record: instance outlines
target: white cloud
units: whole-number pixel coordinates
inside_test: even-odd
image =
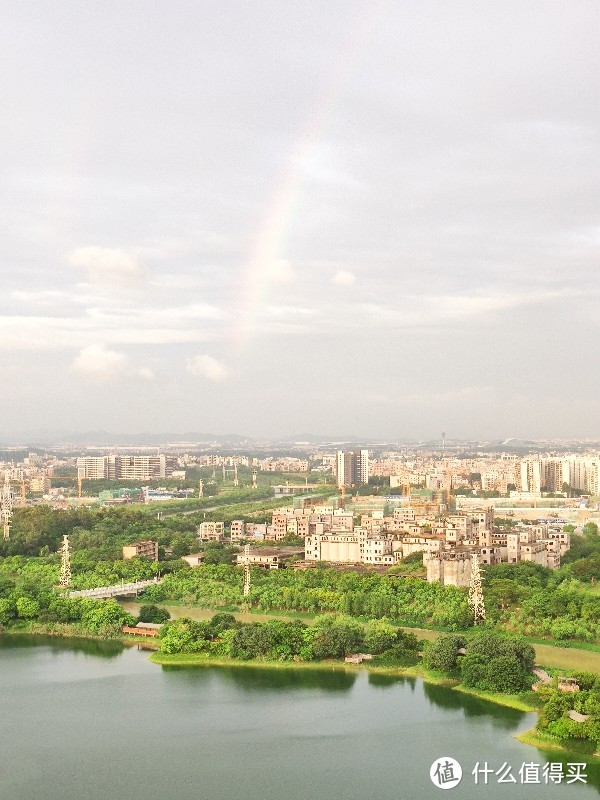
[[[356,276],[350,271],[342,269],[337,271],[332,279],[332,283],[335,285],[344,286],[349,286],[353,285],[356,281]]]
[[[189,360],[186,367],[189,372],[200,377],[203,377],[214,382],[220,382],[226,379],[229,375],[229,370],[224,364],[211,356],[207,355],[199,355],[194,358]]]
[[[122,353],[107,349],[104,344],[85,346],[74,360],[71,367],[74,371],[98,383],[106,383],[117,380],[126,375],[127,357]]]
[[[59,316],[15,314],[11,316],[0,316],[0,350],[25,349],[39,349],[43,350],[82,347],[96,344],[100,341],[108,345],[139,344],[168,344],[214,340],[218,332],[217,328],[223,315],[220,309],[210,305],[197,303],[185,306],[161,307],[156,306],[119,308],[88,307],[82,315],[70,316],[65,313]]]
[[[75,249],[68,257],[68,263],[73,267],[81,269],[87,272],[88,280],[92,283],[101,284],[134,285],[139,284],[143,276],[142,270],[136,258],[126,251],[121,249],[92,246]]]
[[[146,381],[155,379],[153,371],[146,367],[134,369],[129,366],[127,356],[123,353],[108,349],[104,344],[92,344],[82,349],[72,363],[71,369],[75,372],[95,383],[103,384],[129,378],[133,379],[138,378]]]
[[[16,290],[11,293],[13,299],[20,303],[26,304],[30,306],[46,306],[53,307],[62,301],[69,300],[69,296],[65,293],[61,291],[53,290],[29,291],[25,290]]]

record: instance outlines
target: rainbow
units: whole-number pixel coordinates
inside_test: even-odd
[[[335,117],[335,113],[352,73],[357,67],[357,58],[388,1],[366,3],[356,16],[343,42],[330,77],[308,116],[308,121],[294,146],[264,215],[256,237],[252,255],[248,261],[241,287],[231,338],[231,355],[240,356],[256,328],[256,319],[261,305],[265,303],[279,263],[285,259],[285,244],[301,195],[306,173],[305,164],[309,161],[316,148],[325,138]]]

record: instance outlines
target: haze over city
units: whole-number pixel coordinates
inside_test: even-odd
[[[2,281],[0,432],[104,429],[112,432],[199,431],[273,437],[301,433],[387,437],[506,438],[597,437],[600,381],[594,362],[598,352],[599,120],[598,8],[596,3],[330,2],[325,4],[153,2],[79,4],[5,2],[0,10],[0,49],[3,65],[2,180],[0,258]]]

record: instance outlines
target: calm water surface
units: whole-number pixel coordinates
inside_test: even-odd
[[[536,785],[504,784],[474,785],[471,771],[478,760],[497,769],[507,761],[517,778],[521,764],[563,760],[555,753],[544,753],[514,740],[511,735],[531,727],[536,718],[417,681],[333,670],[267,670],[252,668],[162,668],[146,661],[147,653],[110,643],[19,637],[0,637],[0,727],[1,733],[0,800],[113,800],[188,800],[195,798],[219,800],[429,800],[440,797],[521,800],[533,797],[581,800],[599,797],[600,767],[587,766],[588,785]],[[460,785],[444,794],[429,779],[430,764],[439,756],[451,756],[461,762],[465,774]]]

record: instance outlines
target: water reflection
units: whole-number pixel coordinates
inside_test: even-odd
[[[398,685],[408,686],[412,692],[414,692],[417,684],[416,678],[408,676],[400,676],[381,673],[369,672],[368,675],[368,682],[372,687],[385,688]]]
[[[492,703],[467,694],[461,693],[440,685],[424,683],[423,688],[424,696],[429,700],[431,705],[450,711],[462,710],[465,717],[470,718],[486,716],[492,716],[494,727],[506,730],[513,730],[524,717],[526,713],[521,711]]]
[[[248,666],[209,668],[218,670],[218,676],[247,691],[300,690],[320,689],[330,692],[346,692],[352,688],[356,680],[356,673],[340,670],[303,669],[285,668],[268,668]]]
[[[53,653],[62,654],[67,649],[72,652],[109,659],[114,658],[122,654],[124,650],[123,644],[114,640],[101,640],[72,637],[63,637],[22,634],[12,634],[8,636],[0,636],[0,649],[11,649],[30,648],[43,646],[50,649]]]
[[[117,662],[104,660],[117,643],[51,639],[11,636],[8,646],[0,637],[0,666],[6,666],[0,688],[0,726],[3,730],[3,768],[0,772],[0,797],[15,800],[74,800],[117,797],[132,800],[188,800],[199,793],[213,800],[312,800],[360,800],[375,792],[379,800],[434,800],[435,790],[429,782],[430,753],[455,755],[469,774],[477,757],[489,758],[496,768],[505,761],[517,769],[522,762],[564,762],[588,761],[587,757],[535,750],[511,738],[516,728],[534,724],[535,717],[408,677],[319,667],[264,668],[256,665],[161,668],[146,661],[145,654],[123,649]],[[588,785],[476,787],[465,778],[456,796],[465,800],[534,800],[591,800],[600,787],[600,766],[587,766]],[[64,765],[71,763],[78,762],[65,781]],[[10,657],[6,646],[26,648]],[[77,657],[78,650],[101,658]]]

